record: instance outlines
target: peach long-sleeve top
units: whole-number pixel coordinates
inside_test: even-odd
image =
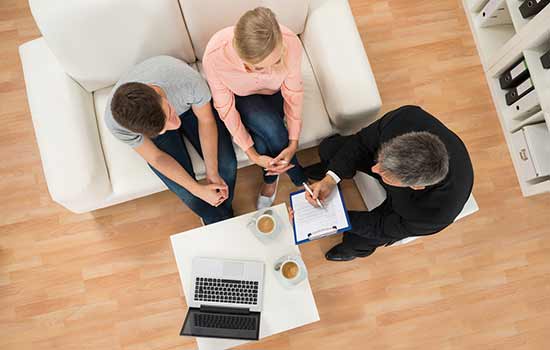
[[[302,123],[301,118],[304,92],[301,71],[302,48],[300,40],[291,30],[281,25],[281,29],[285,48],[283,69],[267,69],[251,72],[246,69],[242,60],[238,55],[232,44],[234,33],[234,27],[225,28],[215,34],[208,43],[203,59],[203,66],[211,91],[215,108],[239,147],[245,151],[252,147],[254,143],[249,133],[243,124],[235,105],[235,96],[246,96],[254,94],[262,94],[271,95],[276,93],[280,90],[284,100],[283,106],[290,140],[299,140]]]

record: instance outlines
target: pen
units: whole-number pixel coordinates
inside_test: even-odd
[[[313,196],[313,192],[309,186],[304,181],[303,185],[307,192],[312,196]],[[324,207],[320,200],[318,198],[316,200],[318,205],[320,206],[318,207],[324,208]]]

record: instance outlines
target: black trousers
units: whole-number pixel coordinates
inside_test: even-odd
[[[352,229],[343,235],[343,241],[341,247],[344,251],[356,256],[366,256],[372,254],[377,247],[388,245],[396,241],[395,239],[390,237],[381,237],[378,235],[369,236],[369,232],[361,232],[361,235],[354,233],[353,228],[355,226],[365,226],[358,224],[363,220],[368,220],[369,215],[368,212],[360,211],[348,211],[352,228]],[[351,140],[349,136],[334,135],[322,141],[319,147],[319,154],[322,164],[327,168],[329,162],[343,146],[347,142]]]

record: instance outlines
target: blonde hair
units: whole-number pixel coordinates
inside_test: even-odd
[[[279,45],[283,45],[282,33],[278,22],[274,13],[268,8],[262,7],[258,7],[243,14],[237,23],[234,29],[234,39],[233,44],[240,58],[249,63],[256,64],[262,61],[270,55]],[[286,51],[283,46],[283,58]]]

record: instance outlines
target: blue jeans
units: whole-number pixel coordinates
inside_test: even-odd
[[[229,133],[214,110],[218,131],[218,170],[220,175],[229,187],[229,198],[223,202],[220,206],[215,207],[192,194],[186,189],[165,176],[149,164],[151,168],[167,186],[174,193],[194,212],[202,218],[205,224],[208,224],[227,219],[233,217],[232,202],[235,187],[237,163],[231,138]],[[180,114],[181,124],[180,129],[167,131],[163,134],[151,140],[159,149],[170,155],[188,172],[191,177],[196,178],[191,160],[185,144],[183,140],[183,135],[187,138],[203,159],[198,129],[198,122],[197,118],[191,109],[181,115]]]
[[[235,100],[236,108],[240,114],[242,122],[249,132],[254,142],[254,147],[259,154],[274,157],[278,156],[282,150],[288,147],[289,142],[287,129],[284,121],[283,98],[280,91],[273,95],[263,95],[235,96]],[[295,155],[290,162],[294,167],[286,171],[294,185],[301,186],[307,179]],[[264,169],[264,182],[268,184],[272,183],[277,180],[277,176],[267,176]]]

